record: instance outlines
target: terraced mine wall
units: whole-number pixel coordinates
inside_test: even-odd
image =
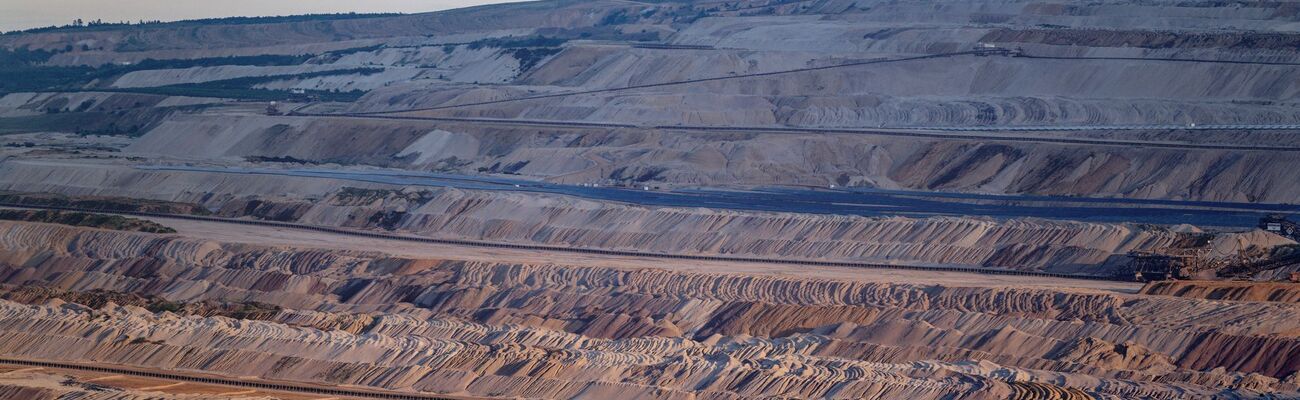
[[[1164,281],[1148,283],[1140,292],[1144,294],[1155,295],[1162,295],[1219,300],[1242,301],[1263,301],[1293,303],[1300,303],[1300,283],[1237,281]]]
[[[246,217],[319,226],[380,230],[443,239],[469,239],[512,243],[680,254],[719,255],[981,267],[1111,276],[1120,256],[1130,251],[1178,245],[1189,240],[1188,236],[1158,228],[1129,225],[1024,219],[1005,221],[971,218],[874,218],[784,213],[739,212],[684,208],[655,208],[582,200],[571,197],[454,189],[404,190],[381,185],[363,185],[350,189],[338,189],[356,182],[260,175],[246,176],[121,169],[58,168],[38,181],[21,178],[39,176],[19,170],[0,179],[0,187],[79,194],[147,196],[157,200],[202,205],[221,217]],[[255,194],[262,188],[290,192],[290,197],[270,197]],[[85,187],[103,184],[106,174],[115,187],[85,192]],[[146,188],[144,182],[169,182]],[[25,168],[19,163],[8,168]]]
[[[62,193],[62,195],[11,197],[12,202],[93,209],[160,210],[166,214],[210,213],[227,218],[248,218],[319,226],[381,231],[441,239],[460,239],[581,248],[695,255],[713,255],[993,268],[1109,276],[1119,269],[1129,251],[1196,245],[1199,235],[1143,225],[1020,219],[1005,220],[949,217],[915,218],[878,218],[789,213],[708,210],[701,208],[646,207],[561,196],[462,189],[422,189],[321,178],[146,170],[112,166],[5,163],[0,188]],[[1268,235],[1223,234],[1211,238],[1216,256],[1229,256],[1250,246],[1273,247],[1291,242]],[[149,198],[117,204],[104,199],[105,195]]]
[[[112,215],[67,211],[37,210],[0,210],[0,220],[5,220],[54,223],[75,226],[87,226],[108,229],[161,233],[175,233],[173,229],[152,222]]]
[[[550,122],[548,127],[492,126],[483,122],[344,121],[320,116],[255,116],[263,109],[220,99],[116,93],[12,93],[3,99],[0,126],[147,136],[124,152],[144,159],[292,160],[466,173],[510,173],[559,182],[684,185],[829,185],[964,192],[1294,203],[1300,194],[1293,184],[1295,129],[1263,132],[1241,126],[1293,127],[1298,121],[1295,34],[1287,33],[1295,10],[1285,2],[1232,7],[1213,2],[1105,2],[1074,4],[1012,1],[930,6],[908,2],[860,7],[844,3],[771,5],[601,2],[514,4],[422,15],[197,23],[109,29],[54,29],[0,38],[5,51],[43,54],[35,67],[132,63],[141,70],[105,75],[102,85],[138,89],[280,76],[245,89],[369,92],[350,104],[311,104],[303,114],[399,112],[408,117],[492,118]],[[735,132],[734,127],[867,130],[884,127],[981,128],[995,133],[973,139],[827,133]],[[1057,141],[1036,144],[1015,128],[1061,126],[1062,132],[1036,131]],[[372,74],[301,75],[358,68],[383,69]],[[1171,144],[1241,146],[1235,149],[1169,148]],[[1115,125],[1158,126],[1147,130],[1110,130]],[[1214,125],[1236,127],[1218,131],[1178,128]],[[1108,145],[1061,143],[1083,139],[1108,141]],[[618,124],[600,129],[566,124]]]
[[[1076,290],[925,285],[604,268],[393,258],[381,254],[223,244],[166,235],[101,231],[44,224],[0,223],[0,280],[77,292],[104,289],[187,302],[214,300],[268,303],[284,309],[261,321],[158,312],[106,303],[95,309],[55,300],[30,305],[0,301],[0,353],[44,360],[78,360],[174,370],[454,394],[564,398],[588,395],[658,398],[730,398],[775,396],[853,398],[886,396],[1004,398],[1037,383],[1060,393],[1084,392],[1116,397],[1193,398],[1231,387],[1246,393],[1297,391],[1300,307],[1295,304],[1234,302]]]
[[[779,133],[691,130],[584,127],[490,126],[451,122],[310,117],[199,117],[176,118],[156,128],[126,150],[148,156],[224,158],[283,157],[314,163],[356,164],[471,174],[505,172],[563,183],[603,182],[636,185],[829,185],[960,192],[1284,203],[1300,198],[1300,189],[1290,184],[1291,172],[1300,167],[1291,151],[1167,148],[1126,143],[1139,138],[1125,138],[1114,144],[1036,143],[1021,137],[1014,141],[945,139],[838,133]],[[1199,135],[1238,145],[1246,143],[1261,147],[1295,147],[1295,135],[1279,134],[1270,138],[1222,133]],[[1156,138],[1150,142],[1195,142],[1203,139]]]
[[[394,229],[435,237],[455,232],[456,236],[587,248],[638,249],[650,252],[785,257],[802,259],[908,261],[934,265],[969,265],[1015,269],[1075,271],[1104,264],[1112,255],[1136,248],[1172,245],[1183,239],[1178,234],[1129,226],[1031,220],[1001,221],[960,218],[874,218],[774,213],[754,213],[678,208],[648,208],[556,198],[539,205],[536,197],[449,190],[428,192],[426,203],[409,203],[397,195],[368,200],[349,198],[340,192],[302,211],[298,221],[310,224]],[[503,217],[502,210],[530,210]]]
[[[126,232],[25,221],[0,222],[0,355],[31,366],[88,365],[234,381],[265,380],[352,391],[388,389],[432,397],[678,399],[823,398],[957,399],[1300,398],[1300,306],[1287,283],[1163,282],[1134,293],[1135,283],[1058,278],[1060,273],[1109,276],[1124,252],[1196,245],[1225,258],[1243,248],[1294,244],[1262,233],[1199,235],[1194,227],[970,218],[869,218],[637,206],[507,190],[416,190],[355,180],[150,170],[156,164],[273,168],[371,169],[506,176],[568,184],[681,187],[829,186],[988,194],[1021,194],[1296,204],[1300,66],[1294,3],[1157,0],[904,2],[818,1],[636,2],[593,0],[524,2],[416,15],[297,17],[61,28],[0,36],[0,133],[0,189],[54,194],[34,199],[46,207],[95,208],[147,214],[208,214],[240,222],[173,218],[179,233]],[[111,391],[46,370],[0,373],[0,398],[186,398],[143,391]],[[951,267],[948,271],[847,268],[835,261]],[[1254,279],[1284,280],[1294,267],[1256,273]],[[741,257],[808,262],[748,264]],[[403,254],[342,250],[366,245]],[[502,247],[454,247],[468,239]]]

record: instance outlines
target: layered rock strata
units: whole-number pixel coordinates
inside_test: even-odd
[[[81,360],[292,380],[474,395],[567,398],[592,395],[654,398],[835,397],[1002,398],[1018,393],[1083,392],[1104,397],[1196,398],[1229,386],[1243,395],[1265,392],[1295,393],[1300,347],[1300,306],[1282,303],[1228,302],[1075,290],[947,286],[580,267],[392,258],[381,254],[233,245],[166,236],[89,230],[39,224],[7,224],[2,244],[3,281],[75,291],[101,289],[159,296],[175,301],[259,301],[285,308],[262,321],[174,314],[106,303],[98,309],[46,300],[41,304],[0,303],[3,354],[35,358]]]

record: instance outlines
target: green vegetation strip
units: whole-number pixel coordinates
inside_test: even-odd
[[[25,47],[12,50],[0,49],[0,93],[34,91],[71,90],[79,89],[96,80],[107,80],[130,72],[161,69],[177,69],[232,65],[257,66],[284,66],[299,65],[309,60],[310,56],[300,55],[296,56],[276,55],[241,56],[188,59],[161,60],[147,59],[131,64],[106,64],[98,67],[84,66],[50,66],[40,65],[63,51],[29,50]]]
[[[111,89],[107,91],[157,94],[164,95],[229,98],[259,100],[288,100],[298,96],[313,96],[325,101],[353,101],[361,97],[365,92],[358,90],[345,92],[335,91],[307,90],[301,95],[295,95],[286,91],[254,88],[257,84],[269,83],[277,80],[304,79],[329,76],[358,74],[364,76],[383,72],[383,68],[353,68],[296,74],[237,78],[200,83],[142,88],[120,89]]]
[[[87,209],[105,212],[147,212],[173,214],[206,215],[211,214],[208,210],[196,204],[120,197],[70,196],[51,193],[11,192],[0,192],[0,203],[17,206],[26,206]]]
[[[155,295],[94,289],[87,291],[69,291],[50,286],[14,285],[2,285],[0,289],[0,299],[26,304],[45,304],[54,299],[82,305],[94,309],[100,309],[110,304],[141,307],[155,313],[168,312],[176,314],[209,317],[218,316],[246,320],[269,320],[282,310],[279,306],[257,302],[234,302],[215,300],[208,300],[193,302],[171,301]],[[157,278],[156,272],[144,271],[146,275]]]
[[[125,30],[139,28],[175,28],[190,27],[259,24],[310,22],[332,21],[399,16],[404,14],[398,13],[350,13],[322,13],[284,16],[234,17],[183,20],[170,22],[155,20],[148,21],[140,20],[134,23],[128,21],[114,22],[105,22],[101,20],[89,21],[78,20],[71,24],[59,26],[50,26],[5,32],[1,35],[15,35],[55,32],[79,32]]]
[[[354,74],[367,75],[383,72],[381,68],[357,68],[294,74],[238,78],[199,83],[140,88],[110,88],[96,87],[131,72],[150,70],[238,65],[243,66],[284,66],[303,65],[315,55],[263,55],[161,60],[147,59],[132,64],[108,64],[100,66],[42,66],[55,55],[72,49],[51,51],[22,48],[11,50],[0,48],[0,95],[18,92],[75,92],[84,91],[117,92],[228,98],[251,100],[294,100],[310,96],[327,101],[354,101],[365,93],[356,90],[347,92],[311,90],[298,94],[283,90],[255,89],[256,85],[278,80],[305,79],[325,76]],[[373,46],[327,52],[323,54],[332,57],[377,48]]]
[[[51,223],[75,226],[152,233],[175,233],[175,229],[149,221],[115,215],[62,211],[40,210],[16,210],[0,209],[0,220]]]

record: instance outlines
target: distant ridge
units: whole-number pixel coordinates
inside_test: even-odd
[[[400,16],[404,13],[351,13],[335,13],[309,14],[282,16],[261,16],[247,17],[243,16],[181,20],[164,22],[160,21],[148,21],[133,23],[128,21],[118,22],[105,22],[95,21],[79,25],[75,24],[42,27],[4,32],[0,35],[10,35],[55,32],[101,31],[147,27],[171,28],[192,25],[238,25],[314,21],[328,21]]]

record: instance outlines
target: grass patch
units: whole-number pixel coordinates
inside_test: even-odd
[[[251,162],[284,163],[292,163],[301,164],[318,165],[322,163],[318,161],[301,159],[290,156],[246,156],[244,160]]]
[[[124,74],[137,71],[163,69],[176,69],[233,65],[256,66],[279,66],[300,65],[312,57],[307,55],[290,56],[282,55],[237,56],[189,59],[160,60],[147,59],[129,65],[107,64],[99,67],[81,66],[43,66],[38,64],[45,62],[55,53],[38,50],[32,51],[21,48],[5,53],[0,53],[0,93],[47,91],[79,90],[95,81],[107,81]]]
[[[200,104],[182,106],[151,108],[143,107],[105,111],[100,107],[93,111],[67,111],[55,108],[47,109],[45,114],[16,117],[0,118],[0,135],[36,132],[63,132],[84,135],[115,135],[138,136],[153,128],[167,116],[175,112],[193,111],[209,106]],[[82,104],[90,104],[89,101]]]
[[[538,47],[552,47],[559,46],[567,42],[569,39],[558,37],[552,37],[544,36],[510,37],[503,37],[482,39],[471,42],[466,45],[468,49],[475,50],[485,48],[515,48]]]
[[[325,101],[351,102],[361,97],[365,92],[358,90],[344,92],[338,91],[305,90],[301,95],[281,90],[259,89],[253,86],[280,80],[306,79],[329,76],[358,74],[365,76],[383,72],[383,68],[353,68],[340,70],[321,71],[308,73],[237,78],[199,83],[144,88],[114,89],[106,90],[113,92],[124,92],[179,96],[212,97],[265,101],[278,100],[289,101],[313,98]]]
[[[115,215],[65,211],[37,210],[18,210],[0,209],[0,220],[51,223],[73,226],[98,228],[125,231],[156,233],[176,233],[174,229],[154,222]]]
[[[137,136],[144,132],[168,112],[75,112],[4,118],[0,118],[0,135],[37,132],[64,132],[85,135],[114,135]]]
[[[0,118],[0,135],[44,131],[73,132],[82,126],[95,125],[100,121],[108,118],[107,113],[61,113],[57,114],[46,114],[16,117]]]
[[[413,204],[422,205],[432,200],[434,196],[433,192],[427,190],[413,191],[407,191],[384,189],[369,189],[350,187],[343,187],[339,191],[335,192],[332,204],[341,205],[359,205],[371,203],[376,201],[394,199],[401,199]]]
[[[518,60],[520,64],[520,72],[527,72],[537,65],[541,60],[558,53],[563,49],[551,47],[552,48],[520,48],[512,51],[512,56]]]
[[[304,79],[325,76],[355,74],[367,75],[382,72],[379,68],[362,68],[295,74],[239,78],[199,83],[143,88],[96,88],[125,74],[138,71],[234,65],[251,66],[281,66],[302,65],[314,55],[268,55],[159,60],[147,59],[131,64],[109,64],[96,67],[86,66],[39,66],[57,53],[41,50],[30,51],[25,47],[14,50],[0,49],[0,95],[19,92],[67,92],[90,91],[136,93],[226,98],[264,101],[275,100],[292,101],[312,98],[328,101],[354,101],[365,93],[360,91],[341,92],[309,90],[300,95],[285,91],[252,88],[257,84],[286,79]],[[352,52],[374,50],[377,46],[332,51],[324,54],[335,57]]]
[[[256,302],[232,302],[213,300],[194,302],[173,301],[154,295],[143,294],[97,289],[85,291],[69,291],[50,286],[30,285],[0,285],[0,298],[23,304],[45,304],[54,299],[82,305],[94,309],[101,309],[110,303],[122,306],[132,306],[144,308],[155,313],[170,312],[182,315],[193,315],[207,317],[220,316],[238,319],[253,320],[267,320],[282,310],[279,306]],[[158,343],[138,338],[125,342],[132,344]]]
[[[141,199],[114,197],[95,197],[91,196],[73,197],[49,193],[0,192],[0,203],[33,206],[47,206],[75,208],[108,211],[133,212],[149,212],[171,214],[211,215],[208,210],[195,204]]]

